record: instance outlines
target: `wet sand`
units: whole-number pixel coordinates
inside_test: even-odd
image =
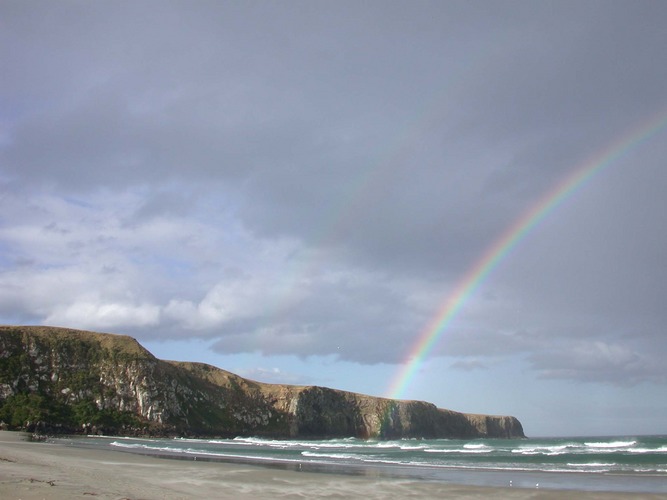
[[[249,498],[258,499],[363,498],[367,500],[393,498],[430,498],[479,499],[496,498],[519,499],[619,499],[623,498],[652,499],[666,499],[667,495],[564,491],[532,489],[480,487],[383,477],[363,477],[339,474],[304,472],[251,465],[229,463],[173,460],[114,451],[76,448],[56,444],[27,441],[24,434],[0,430],[0,498],[29,500],[40,499],[132,499]]]

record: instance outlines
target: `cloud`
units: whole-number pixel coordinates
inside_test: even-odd
[[[289,384],[294,385],[307,385],[310,381],[302,375],[286,372],[278,368],[264,368],[258,367],[253,369],[241,370],[239,371],[239,375],[252,380],[256,380],[265,383]]]
[[[574,380],[580,382],[610,382],[617,385],[630,386],[645,381],[660,383],[667,381],[667,372],[661,360],[663,356],[647,352],[642,353],[618,342],[592,341],[579,341],[572,344],[558,346],[547,351],[531,354],[530,361],[540,376],[544,378]]]
[[[159,309],[156,305],[144,304],[137,306],[125,303],[98,303],[78,301],[62,310],[58,307],[45,319],[45,323],[53,325],[76,325],[82,328],[100,330],[151,327],[157,326],[159,322]]]
[[[264,312],[269,305],[273,301],[272,292],[267,288],[265,283],[255,278],[244,276],[240,276],[219,284],[208,291],[201,301],[196,304],[189,300],[172,299],[163,310],[168,319],[182,324],[186,330],[197,330],[218,328],[232,321],[242,321],[248,318],[255,318],[264,316]]]
[[[488,369],[488,365],[484,362],[478,359],[460,359],[451,364],[451,368],[465,371],[484,370]]]
[[[220,353],[259,352],[266,354],[295,354],[302,357],[317,355],[335,355],[338,359],[355,361],[363,364],[386,362],[401,354],[395,350],[395,345],[404,343],[408,333],[412,332],[422,319],[413,312],[402,295],[387,282],[375,276],[364,276],[361,271],[350,273],[326,274],[310,277],[308,281],[299,284],[294,295],[273,297],[269,302],[258,304],[266,308],[258,316],[247,318],[237,316],[220,330],[220,339],[212,348]]]

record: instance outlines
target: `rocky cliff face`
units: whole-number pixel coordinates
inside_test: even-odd
[[[524,437],[522,426],[515,417],[472,415],[437,408],[426,402],[392,400],[314,386],[292,386],[254,382],[206,364],[158,360],[131,337],[48,327],[0,326],[0,421],[11,427],[37,427],[68,432],[143,433],[232,436],[241,435],[312,438],[340,437],[383,438],[419,437],[428,438]]]

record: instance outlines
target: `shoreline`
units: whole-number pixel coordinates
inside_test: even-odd
[[[186,460],[111,450],[82,448],[56,443],[30,441],[25,433],[0,431],[0,498],[9,499],[33,500],[46,498],[58,500],[73,498],[133,499],[240,498],[323,498],[327,497],[377,499],[393,497],[420,498],[434,498],[439,497],[469,499],[494,498],[521,499],[562,499],[575,497],[587,500],[610,500],[630,497],[640,499],[667,499],[665,494],[639,493],[635,494],[607,492],[478,486],[472,486],[446,482],[390,476],[368,469],[361,475],[332,470],[321,471],[299,470],[295,467],[277,467],[228,461]]]

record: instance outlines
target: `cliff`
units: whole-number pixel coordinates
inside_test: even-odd
[[[515,417],[466,414],[438,408],[427,402],[392,400],[314,386],[296,386],[255,382],[207,364],[158,360],[132,337],[51,327],[0,326],[0,419],[7,427],[48,432],[103,432],[109,434],[156,434],[226,436],[248,435],[287,438],[357,437],[386,439],[408,437],[431,438],[524,437],[522,426]]]

